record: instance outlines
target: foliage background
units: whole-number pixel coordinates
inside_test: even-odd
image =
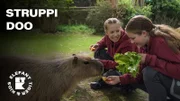
[[[35,27],[35,28],[39,28],[45,33],[54,33],[58,31],[56,28],[60,25],[66,24],[70,25],[77,24],[86,24],[92,28],[94,28],[96,32],[104,33],[103,32],[103,24],[106,19],[110,17],[115,17],[119,19],[122,23],[122,25],[124,28],[129,19],[135,15],[141,14],[151,18],[154,23],[165,24],[171,25],[173,27],[179,27],[180,25],[180,0],[118,0],[117,8],[112,8],[112,6],[110,2],[109,1],[111,0],[3,0],[5,8],[54,8],[58,9],[59,13],[59,14],[58,18],[51,17],[49,18],[44,17],[42,18],[19,18],[25,20],[23,21],[29,20],[34,23]],[[139,6],[134,4],[135,1],[140,2],[145,2],[143,3],[144,5]],[[15,18],[14,18],[17,22],[19,19]]]
[[[160,23],[171,25],[173,27],[179,27],[180,25],[180,0],[153,0],[147,3],[151,5],[152,5],[152,19],[154,23],[158,23],[162,24]]]
[[[152,13],[151,12],[151,6],[149,5],[141,7],[136,6],[136,7],[132,5],[132,0],[119,0],[118,5],[118,7],[116,8],[112,8],[110,3],[108,2],[110,1],[99,0],[94,8],[90,10],[88,15],[86,19],[87,20],[87,24],[93,28],[98,32],[103,32],[103,25],[104,21],[110,17],[115,17],[119,19],[122,23],[123,28],[124,27],[130,18],[134,16],[135,15],[141,14],[150,17]]]

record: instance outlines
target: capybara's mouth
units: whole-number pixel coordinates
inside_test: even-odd
[[[104,68],[103,64],[99,61],[97,62],[99,62],[101,71],[100,74],[103,74],[104,72]]]
[[[104,67],[102,65],[101,70],[102,68],[101,72],[101,76],[104,72]]]

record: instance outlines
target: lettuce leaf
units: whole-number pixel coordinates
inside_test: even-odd
[[[128,73],[132,75],[133,77],[137,77],[136,76],[139,70],[139,66],[141,59],[141,57],[138,53],[134,52],[127,52],[123,54],[117,53],[115,54],[114,59],[116,63],[117,61],[118,65],[117,67],[116,65],[117,70],[122,73],[125,74],[123,73]]]

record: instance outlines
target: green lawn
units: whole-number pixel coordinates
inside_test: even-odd
[[[67,56],[68,55],[75,53],[91,53],[90,49],[89,51],[89,46],[92,44],[96,43],[97,41],[101,39],[102,36],[100,36],[89,34],[82,34],[64,33],[50,34],[46,34],[31,32],[22,32],[20,33],[14,33],[2,35],[0,35],[0,44],[1,48],[0,50],[0,54],[17,55],[27,55],[34,56],[48,55],[46,56],[53,55],[57,55],[59,54]]]

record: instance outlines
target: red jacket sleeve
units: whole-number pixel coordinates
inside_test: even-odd
[[[119,77],[120,79],[120,84],[122,85],[136,83],[137,82],[135,78],[134,78],[129,74],[124,74]]]
[[[162,39],[158,39],[160,40],[155,40],[156,42],[155,41],[151,47],[150,52],[146,55],[145,64],[164,74],[173,78],[180,80],[180,53],[177,54],[171,50],[166,41]]]
[[[101,49],[107,47],[106,44],[106,37],[108,36],[104,36],[99,42],[96,43],[99,45],[98,49]]]
[[[115,62],[111,60],[99,60],[104,66],[105,69],[115,69],[115,66],[119,65]]]
[[[146,61],[145,59],[146,64],[159,71],[162,72],[162,73],[174,78],[180,80],[180,63],[173,63],[160,59],[156,56],[155,55],[151,55],[147,54],[146,57]]]

